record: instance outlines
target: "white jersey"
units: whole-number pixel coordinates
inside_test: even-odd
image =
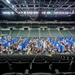
[[[10,41],[8,44],[9,48],[10,46]]]
[[[18,49],[22,49],[22,48],[19,44],[17,48]]]
[[[74,41],[73,47],[75,47],[75,43]]]

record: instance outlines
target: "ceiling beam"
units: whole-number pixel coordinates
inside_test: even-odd
[[[56,0],[52,7],[54,7],[58,1],[59,0]]]
[[[33,0],[34,6],[35,9],[35,0]]]
[[[26,6],[27,10],[29,10],[28,4],[27,4],[26,0],[24,0],[24,2]]]
[[[19,5],[17,1],[18,0],[15,0],[16,4]],[[20,5],[19,8],[21,9]]]
[[[20,16],[20,15],[16,9],[14,9],[12,5],[7,3],[6,1],[2,0],[1,1],[6,7],[10,9],[18,15]]]
[[[25,3],[18,3],[20,4],[19,5],[23,5]],[[14,6],[18,5],[18,4],[13,4]],[[29,5],[33,5],[34,6],[34,4],[26,4]],[[56,3],[56,5],[59,5],[59,3]],[[49,4],[48,4],[44,4],[47,5],[47,8]],[[35,4],[35,5],[39,5],[40,4]],[[65,5],[69,5],[71,4],[67,4]],[[50,5],[54,5],[52,4],[50,4]],[[61,2],[60,4],[62,4]]]
[[[55,10],[57,8],[52,8],[42,7],[43,9],[46,10],[46,9],[49,10],[50,8],[50,10],[54,9]],[[71,8],[67,8],[66,10],[75,10],[75,7],[69,7]],[[22,10],[27,10],[27,7],[21,7]],[[58,9],[60,10],[64,10],[66,8],[64,7],[60,8]],[[5,10],[10,8],[0,8],[1,10]],[[34,7],[29,7],[30,10],[34,10]],[[37,10],[40,8],[42,8],[40,7],[36,7],[36,11]],[[17,7],[18,10],[21,10],[19,9],[21,8]]]
[[[41,8],[41,0],[39,0],[39,4],[38,2],[39,5],[38,8]],[[41,10],[39,9],[38,9],[39,11]]]
[[[71,8],[71,6],[75,4],[75,3],[74,1],[71,5],[67,5],[69,6],[63,10],[65,10]]]
[[[63,7],[63,6],[69,2],[69,0],[65,1],[64,3],[62,3],[61,7],[59,4],[59,7],[54,10],[54,12],[58,10]]]
[[[48,23],[52,23],[61,24],[66,24],[64,23],[69,24],[75,24],[75,21],[59,21],[61,22],[53,21],[48,21],[42,22],[40,21],[39,23],[46,23],[44,24]],[[39,22],[37,21],[31,21],[33,22],[29,21],[27,22],[25,21],[0,21],[0,23],[9,23],[7,24],[16,23],[37,23]]]
[[[35,2],[36,4],[35,0],[33,0],[34,10],[36,10],[36,5]]]
[[[64,11],[65,7],[59,8],[60,7],[56,7],[54,8],[48,8],[49,9],[56,9],[56,8],[63,9]],[[42,8],[47,9],[47,8],[48,7],[43,7],[45,6],[41,7],[36,7],[36,9]],[[66,8],[69,9],[75,9],[75,7],[69,7],[71,8]],[[21,9],[27,9],[27,7],[21,7]],[[34,9],[34,7],[29,7],[29,9]],[[17,9],[20,9],[18,6]],[[3,7],[3,9],[4,9],[4,8]],[[6,9],[6,8],[5,7],[5,9]]]
[[[46,6],[49,7],[50,3],[51,5],[52,0],[50,0],[48,5]]]

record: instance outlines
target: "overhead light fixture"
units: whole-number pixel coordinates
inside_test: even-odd
[[[69,14],[69,12],[65,12],[65,14]]]
[[[30,15],[34,14],[35,15],[39,13],[38,11],[27,11],[27,14],[31,14]]]
[[[8,0],[5,1],[9,4],[10,4],[10,1]]]
[[[62,12],[58,12],[58,14],[62,15],[63,13]]]
[[[26,14],[25,10],[24,13],[25,14]]]
[[[48,10],[47,14],[51,14],[50,10],[49,12]]]
[[[54,12],[54,14],[58,14],[58,12]]]
[[[33,12],[35,15],[39,13],[36,11]]]
[[[29,14],[31,13],[27,11],[27,14]]]
[[[2,14],[8,14],[9,16],[10,12],[2,12]]]
[[[44,10],[42,13],[43,15],[47,13],[45,12]]]
[[[30,12],[28,13],[32,15],[33,12]]]
[[[14,12],[11,12],[11,14],[14,14]]]
[[[73,14],[71,12],[65,11],[57,11],[59,12],[54,12],[55,15],[64,15]]]
[[[72,14],[74,14],[75,12],[74,10],[72,10]]]
[[[13,16],[14,12],[4,11],[5,12],[1,12],[3,13],[1,14],[8,15],[12,14]]]

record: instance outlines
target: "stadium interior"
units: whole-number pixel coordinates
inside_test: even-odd
[[[75,75],[75,0],[0,0],[0,75]]]

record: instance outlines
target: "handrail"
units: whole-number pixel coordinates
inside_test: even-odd
[[[69,24],[75,24],[75,21],[58,21],[60,22],[56,21],[0,21],[0,23],[5,23],[9,24],[10,23],[14,23],[18,24],[19,23],[24,23],[22,24],[26,23],[30,24],[28,23],[32,23],[45,24],[49,23],[58,24],[66,24],[64,23]]]

